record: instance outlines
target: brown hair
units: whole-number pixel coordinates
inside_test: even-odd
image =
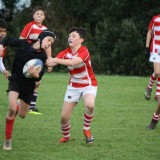
[[[81,38],[85,39],[86,35],[86,33],[85,29],[80,27],[81,28],[75,27],[74,27],[69,30],[69,34],[72,32],[76,31],[80,36]]]
[[[35,6],[33,10],[33,13],[31,14],[35,14],[35,12],[40,10],[44,12],[44,15],[46,15],[46,11],[44,7],[40,6]]]

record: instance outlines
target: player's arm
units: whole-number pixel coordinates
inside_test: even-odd
[[[149,29],[147,33],[146,42],[146,47],[149,47],[150,45],[150,43],[152,35],[152,30]]]
[[[52,56],[52,51],[51,47],[50,47],[45,50],[45,51],[47,55],[48,58]],[[49,67],[48,65],[47,69],[48,67],[47,71],[50,72],[52,71],[52,67]]]
[[[20,35],[19,39],[27,39],[25,37],[21,36]]]
[[[79,57],[77,57],[73,59],[66,59],[52,58],[48,58],[46,62],[47,65],[49,66],[53,66],[55,64],[59,64],[67,66],[74,66],[79,64],[83,62],[83,60]]]
[[[0,57],[2,57],[4,48],[2,44],[0,44]]]
[[[1,47],[9,46],[14,47],[18,47],[23,46],[26,42],[25,38],[24,40],[17,38],[11,38],[7,36],[7,37],[4,38],[0,43],[0,45],[3,45],[1,46],[0,47],[0,55],[1,53]]]
[[[8,78],[10,74],[9,71],[7,71],[3,63],[3,60],[1,56],[0,58],[0,70],[3,74],[5,77],[6,78]]]

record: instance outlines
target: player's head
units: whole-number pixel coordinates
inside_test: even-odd
[[[39,34],[38,39],[40,42],[40,47],[42,50],[42,42],[47,36],[48,39],[46,40],[53,42],[56,40],[56,36],[55,33],[49,30],[44,30]],[[44,48],[43,47],[43,49],[44,49]]]
[[[85,39],[86,35],[86,31],[82,28],[81,28],[76,27],[72,28],[69,30],[68,43],[70,47],[74,47],[78,45],[81,45]]]
[[[1,19],[0,20],[0,41],[6,36],[7,32],[8,26],[5,20]]]
[[[36,6],[33,10],[33,17],[34,21],[38,23],[42,23],[45,19],[46,13],[45,9],[41,6]]]
[[[69,31],[69,35],[71,32],[77,32],[81,38],[85,39],[86,35],[86,32],[84,28],[73,27],[73,29],[72,27]]]

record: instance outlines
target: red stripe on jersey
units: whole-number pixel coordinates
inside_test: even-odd
[[[155,31],[155,35],[160,35],[160,31]]]
[[[155,28],[157,25],[159,28],[160,24],[160,21],[155,21],[154,24]]]
[[[156,44],[160,45],[160,40],[156,40],[154,41],[155,43]]]

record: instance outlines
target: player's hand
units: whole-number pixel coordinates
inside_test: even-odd
[[[55,62],[55,58],[49,57],[46,61],[46,65],[49,67],[56,66],[58,64],[56,63]]]
[[[28,72],[31,76],[35,78],[39,78],[39,71],[36,67],[32,66],[28,69]]]
[[[146,47],[145,57],[148,58],[150,57],[150,51],[149,47]]]
[[[3,76],[4,75],[6,79],[10,76],[10,72],[6,70],[4,70],[3,72]]]

